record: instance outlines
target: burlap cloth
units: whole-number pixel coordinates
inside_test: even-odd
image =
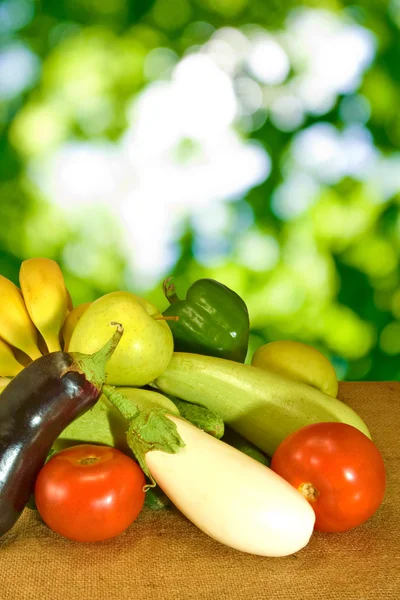
[[[347,383],[341,385],[340,396],[358,411],[369,427],[375,442],[381,450],[387,469],[387,491],[383,505],[370,521],[350,532],[338,534],[314,534],[308,546],[295,556],[280,558],[262,558],[234,551],[212,540],[198,530],[174,509],[156,512],[145,509],[125,534],[108,542],[93,544],[81,544],[68,541],[49,530],[39,519],[36,513],[26,509],[18,523],[0,542],[0,600],[199,600],[204,599],[239,600],[292,600],[361,600],[400,599],[400,383]]]

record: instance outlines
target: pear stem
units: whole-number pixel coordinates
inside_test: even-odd
[[[161,315],[153,317],[155,321],[156,320],[171,321],[179,321],[179,316],[166,316]]]

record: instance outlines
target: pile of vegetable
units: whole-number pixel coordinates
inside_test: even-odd
[[[246,304],[233,290],[210,278],[194,282],[183,299],[179,299],[170,277],[163,285],[168,305],[163,312],[143,297],[119,290],[74,308],[60,268],[52,259],[24,260],[20,272],[20,289],[0,274],[0,537],[11,529],[26,506],[37,509],[44,522],[58,534],[75,541],[92,542],[113,538],[131,526],[143,508],[164,509],[171,503],[206,534],[236,550],[266,556],[285,556],[299,551],[308,543],[314,531],[337,532],[350,530],[372,517],[382,503],[385,489],[385,471],[382,457],[361,417],[337,398],[338,384],[334,368],[325,356],[306,344],[290,341],[273,341],[258,348],[252,357],[248,357],[250,321]]]

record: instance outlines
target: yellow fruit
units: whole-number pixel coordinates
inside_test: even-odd
[[[6,387],[11,380],[11,379],[4,377],[0,377],[0,395],[2,392]]]
[[[24,367],[29,365],[32,361],[30,357],[26,354],[20,350],[16,348],[13,348],[13,353],[18,363],[19,363]],[[38,346],[40,350],[41,348],[41,341],[39,338],[38,342]]]
[[[23,367],[16,359],[10,347],[7,343],[0,339],[0,376],[5,377],[13,377],[17,375],[23,368]]]
[[[37,332],[29,316],[21,293],[16,285],[0,274],[0,336],[8,343],[26,353],[30,358],[35,359],[42,356],[37,344],[38,340]]]
[[[88,302],[89,303],[84,303],[72,309],[68,315],[63,325],[61,333],[63,341],[63,348],[66,352],[68,349],[72,334],[79,320],[85,311],[90,305],[92,303]]]
[[[69,289],[66,289],[67,297],[67,305],[68,311],[72,311],[73,309],[73,303],[72,298],[68,290]]]
[[[338,388],[338,382],[334,368],[328,359],[320,352],[311,346],[300,342],[290,341],[282,340],[284,341],[277,341],[266,344],[257,349],[253,356],[251,363],[252,365],[277,373],[293,380],[302,382],[312,386],[333,397],[337,398]]]
[[[116,350],[107,365],[107,383],[112,385],[125,386],[142,386],[151,382],[162,373],[172,358],[173,350],[173,339],[171,331],[167,323],[163,320],[158,308],[143,298],[128,292],[118,291],[106,295],[93,302],[82,315],[73,332],[69,346],[69,352],[92,353],[101,348],[110,336],[110,322],[115,321],[121,323],[124,328],[124,333]]]
[[[32,321],[41,334],[50,352],[61,350],[60,339],[60,332],[67,314],[68,297],[63,275],[59,266],[55,261],[45,258],[34,258],[23,261],[20,271],[20,284],[26,306]]]

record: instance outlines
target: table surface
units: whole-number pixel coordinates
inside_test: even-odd
[[[41,521],[36,513],[27,509],[14,527],[0,542],[0,600],[201,600],[214,598],[218,600],[310,600],[361,600],[400,599],[400,441],[400,383],[396,382],[372,383],[341,383],[339,397],[350,404],[362,416],[383,456],[387,472],[387,487],[384,502],[376,514],[365,524],[349,532],[337,534],[314,533],[308,546],[296,555],[282,558],[268,558],[249,555],[226,547],[203,534],[174,508],[160,511],[143,510],[137,520],[124,534],[113,540],[95,544],[81,544],[68,541],[49,530]]]

